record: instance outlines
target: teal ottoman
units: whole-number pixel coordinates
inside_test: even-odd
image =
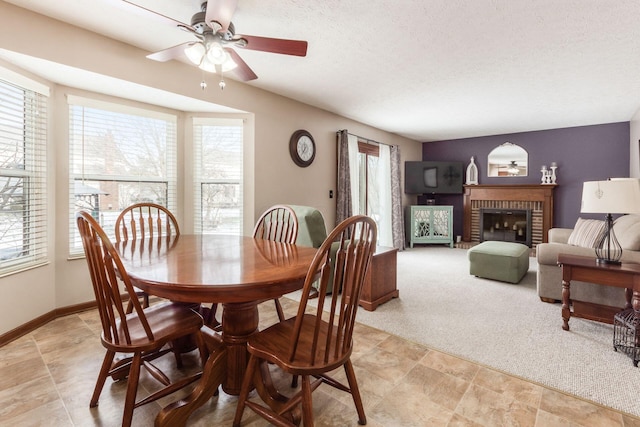
[[[527,272],[529,268],[529,247],[519,243],[496,241],[486,241],[475,246],[468,250],[468,257],[470,264],[470,274],[484,278],[513,283],[519,283],[522,278]]]

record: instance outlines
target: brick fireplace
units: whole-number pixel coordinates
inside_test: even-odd
[[[530,247],[532,242],[531,237],[531,209],[496,209],[480,208],[480,212],[479,241],[503,241],[520,243]]]
[[[469,242],[480,242],[480,209],[525,210],[530,210],[531,226],[531,246],[535,248],[537,244],[547,241],[548,230],[553,226],[553,191],[557,185],[538,185],[465,185],[465,190],[463,202],[463,240]]]

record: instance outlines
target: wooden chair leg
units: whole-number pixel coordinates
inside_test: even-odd
[[[255,370],[257,366],[258,361],[255,356],[251,355],[248,364],[242,384],[235,415],[233,422],[233,427],[240,427],[240,424],[244,410],[246,402],[251,386],[254,375]]]
[[[126,308],[126,314],[128,314],[132,313],[133,309],[133,304],[131,300],[129,300],[129,301]]]
[[[141,360],[141,353],[135,353],[132,360],[128,380],[123,416],[122,425],[124,427],[130,427],[132,422],[133,412],[135,405],[138,384],[140,372]]]
[[[217,303],[213,303],[210,308],[201,306],[200,313],[203,318],[204,324],[215,331],[221,331],[221,325],[216,318],[217,309],[218,305]]]
[[[281,322],[285,320],[285,317],[282,306],[278,298],[276,298],[275,300],[274,298],[275,305],[279,320]]]
[[[142,294],[143,298],[143,308],[148,308],[150,305],[149,296],[150,295],[145,292]]]
[[[108,350],[105,355],[96,383],[92,397],[90,401],[90,407],[94,407],[97,406],[100,395],[110,371],[115,356],[115,352]]]
[[[313,418],[312,393],[310,382],[310,376],[306,375],[302,375],[302,407],[303,415],[302,413],[303,423],[304,427],[313,427],[314,423]]]
[[[176,366],[179,370],[183,367],[183,364],[181,356],[181,349],[173,344],[172,345],[172,351],[174,355],[176,362]]]
[[[354,370],[350,359],[344,364],[344,367],[347,378],[356,409],[359,417],[358,423],[361,425],[366,425],[366,417],[359,390]]]

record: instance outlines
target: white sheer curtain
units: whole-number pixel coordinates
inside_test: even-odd
[[[391,175],[390,147],[381,143],[379,146],[379,157],[377,183],[380,199],[380,217],[378,220],[378,244],[382,246],[393,247],[392,220]]]

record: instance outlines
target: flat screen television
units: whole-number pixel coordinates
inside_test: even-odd
[[[404,192],[408,194],[459,194],[463,193],[463,162],[448,161],[405,161],[405,181]]]

